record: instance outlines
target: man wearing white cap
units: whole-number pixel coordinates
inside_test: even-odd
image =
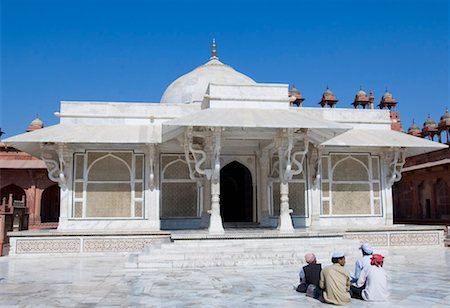
[[[359,259],[356,261],[354,274],[352,276],[352,282],[356,282],[359,279],[361,272],[364,268],[365,267],[369,267],[371,263],[371,259],[373,252],[373,250],[369,243],[363,243],[360,247],[359,249],[361,250],[363,256]]]
[[[332,255],[332,265],[325,267],[322,271],[320,276],[319,287],[323,290],[321,298],[324,302],[333,304],[338,305],[345,305],[350,303],[350,274],[345,267],[345,255],[341,252],[335,251]]]

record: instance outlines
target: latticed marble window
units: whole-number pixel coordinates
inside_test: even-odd
[[[382,209],[381,205],[380,178],[380,166],[378,157],[363,153],[359,154],[336,153],[328,155],[322,156],[321,167],[321,181],[322,203],[321,214],[324,216],[356,216],[381,215]]]
[[[142,218],[144,212],[143,207],[144,201],[143,197],[144,181],[144,154],[136,154],[130,151],[112,152],[88,151],[88,152],[75,154],[74,161],[74,177],[72,218]]]
[[[201,193],[196,181],[191,179],[189,175],[189,169],[187,164],[181,155],[162,155],[161,160],[161,218],[181,218],[198,217],[200,214],[200,202],[199,197]]]
[[[307,194],[305,177],[306,167],[304,170],[300,175],[294,175],[292,180],[289,183],[289,206],[293,211],[292,216],[307,217]],[[279,165],[278,156],[273,156],[271,163],[271,170],[269,180],[269,191],[270,211],[271,215],[275,216],[279,216],[280,212],[280,187],[279,170]]]

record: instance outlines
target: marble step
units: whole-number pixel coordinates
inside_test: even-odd
[[[344,244],[346,245],[336,245],[330,246],[308,245],[291,247],[287,246],[281,247],[244,247],[246,246],[238,247],[234,246],[226,247],[212,247],[207,249],[203,248],[197,248],[177,247],[161,249],[154,249],[146,253],[141,254],[143,255],[162,255],[175,254],[212,254],[235,253],[249,253],[260,252],[273,253],[296,252],[306,251],[317,252],[325,251],[330,252],[336,250],[341,250],[348,254],[347,250],[353,250],[356,248],[352,245]]]
[[[173,246],[193,246],[197,247],[204,246],[229,246],[234,244],[250,246],[254,246],[265,245],[274,246],[278,245],[279,246],[287,244],[293,245],[294,244],[309,244],[320,243],[318,244],[327,243],[340,242],[347,241],[351,242],[353,240],[344,239],[341,237],[322,237],[324,238],[317,237],[312,238],[277,238],[255,239],[200,239],[176,240],[170,243],[164,244],[162,245]]]
[[[194,248],[216,248],[225,247],[229,248],[232,247],[269,248],[298,247],[311,246],[334,246],[338,245],[340,246],[348,244],[351,245],[355,242],[353,240],[339,239],[334,240],[326,239],[310,239],[306,240],[302,239],[266,239],[264,240],[204,240],[176,241],[172,243],[166,243],[161,245],[162,249]]]
[[[354,244],[348,243],[339,244],[333,243],[335,244],[323,244],[285,245],[276,245],[272,246],[268,245],[260,246],[235,245],[225,246],[196,247],[186,246],[165,246],[160,249],[151,249],[146,253],[151,254],[164,254],[171,253],[175,254],[180,253],[194,253],[198,252],[205,253],[224,253],[241,252],[264,251],[268,252],[311,251],[317,251],[328,250],[326,251],[341,250],[345,252],[354,249]]]
[[[281,265],[296,265],[301,266],[302,263],[296,260],[292,259],[288,259],[260,258],[256,259],[238,258],[221,258],[219,259],[209,259],[187,260],[173,260],[140,262],[137,264],[133,263],[132,266],[128,266],[128,268],[150,269],[169,268],[191,268],[214,267],[225,267],[246,266],[250,266]]]
[[[183,268],[190,267],[188,268],[205,267],[228,266],[268,265],[298,265],[299,267],[304,265],[303,258],[304,254],[302,252],[301,256],[296,257],[288,256],[279,256],[275,257],[271,256],[252,258],[240,256],[231,256],[227,258],[222,257],[220,258],[205,258],[193,259],[169,260],[165,259],[153,260],[145,260],[139,259],[139,261],[134,263],[128,267],[137,268]],[[319,261],[325,263],[329,263],[329,255],[325,256],[317,256]]]
[[[286,256],[297,256],[309,252],[313,252],[318,256],[329,256],[335,250],[339,250],[343,251],[350,256],[351,252],[355,252],[359,255],[357,248],[353,246],[353,249],[348,249],[352,246],[344,245],[346,246],[322,247],[307,246],[291,248],[289,247],[284,247],[279,249],[273,248],[265,248],[263,249],[243,247],[240,248],[234,247],[218,249],[210,249],[206,250],[200,249],[167,249],[155,250],[149,253],[139,255],[142,259],[149,258],[149,259],[164,258],[182,259],[183,258],[208,258],[217,256],[226,258],[235,255],[239,255],[251,257],[252,256],[262,256],[267,255],[275,257],[279,255]]]
[[[210,253],[206,254],[196,253],[198,254],[191,253],[181,254],[159,255],[151,255],[139,256],[139,263],[142,263],[158,261],[177,261],[182,260],[186,261],[207,260],[226,260],[230,259],[243,260],[256,260],[263,259],[286,260],[298,260],[302,261],[306,252],[305,250],[301,252],[287,252],[283,253],[269,252],[258,252],[236,253],[224,253],[220,254],[218,253],[214,254]],[[324,254],[318,254],[316,255],[319,260],[329,260],[331,252]]]
[[[183,268],[233,266],[260,265],[267,265],[302,264],[305,253],[314,252],[320,262],[329,260],[333,250],[345,251],[349,259],[356,259],[360,254],[358,250],[358,241],[335,238],[319,239],[295,239],[269,239],[247,240],[186,240],[178,241],[168,244],[163,244],[159,247],[150,247],[144,253],[130,255],[126,268],[145,268],[149,269],[166,268]]]

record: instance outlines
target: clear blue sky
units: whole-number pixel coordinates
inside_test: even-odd
[[[303,105],[316,107],[327,84],[339,99],[338,108],[349,108],[360,85],[366,90],[374,89],[377,105],[386,86],[399,102],[398,106],[404,130],[409,127],[414,117],[421,127],[429,112],[436,122],[449,105],[449,0],[430,0],[306,1],[214,1],[70,0],[1,0],[1,108],[0,127],[10,136],[24,132],[36,112],[48,127],[59,122],[54,112],[59,110],[59,100],[72,100],[158,102],[165,89],[176,78],[209,60],[211,39],[217,38],[219,60],[260,82],[294,83],[306,99]]]

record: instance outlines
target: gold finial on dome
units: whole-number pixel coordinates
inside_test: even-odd
[[[212,60],[213,59],[218,59],[217,55],[216,57],[217,52],[216,49],[216,45],[215,38],[213,38],[212,43],[212,55],[210,59]]]

